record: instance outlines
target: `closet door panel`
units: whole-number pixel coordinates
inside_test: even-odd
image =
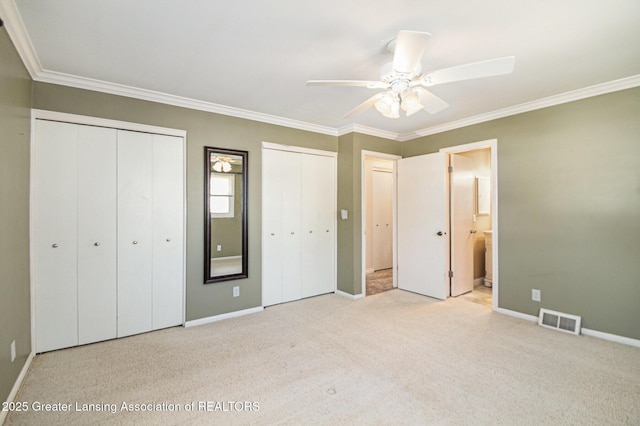
[[[183,138],[159,135],[153,135],[153,269],[152,277],[153,283],[153,329],[169,327],[181,324],[183,320],[183,246],[184,188],[183,151]]]
[[[116,215],[116,130],[98,127],[78,126],[78,132],[78,275],[78,327],[79,345],[108,339],[116,337]]]
[[[34,168],[35,177],[34,194],[34,242],[33,253],[35,292],[36,352],[40,352],[78,345],[77,298],[77,126],[64,123],[36,120],[36,134]]]
[[[138,132],[118,131],[118,286],[118,337],[144,332],[152,329],[152,152],[152,135]]]
[[[319,157],[319,169],[322,173],[317,188],[316,195],[319,208],[318,221],[318,235],[319,239],[318,244],[317,267],[319,279],[318,282],[318,293],[322,294],[335,291],[336,269],[336,239],[335,226],[337,214],[336,205],[336,160],[332,157]]]
[[[284,183],[284,174],[282,170],[282,151],[263,149],[262,154],[263,171],[262,175],[263,195],[262,199],[263,207],[263,235],[262,239],[263,249],[262,265],[263,287],[263,305],[268,306],[283,302],[283,233],[282,220],[283,200],[282,187]]]
[[[322,254],[322,245],[321,212],[323,208],[321,194],[324,189],[322,180],[325,176],[323,169],[323,157],[315,155],[302,155],[301,180],[302,189],[301,194],[302,244],[301,255],[302,297],[309,297],[319,294],[322,277],[322,272],[320,268],[319,258]]]
[[[283,151],[280,164],[282,175],[282,185],[281,189],[283,200],[281,213],[283,228],[283,258],[281,259],[283,271],[283,302],[300,299],[302,295],[301,268],[301,219],[300,215],[301,205],[301,154]]]

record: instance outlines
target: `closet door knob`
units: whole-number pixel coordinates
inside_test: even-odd
[[[98,247],[96,246],[100,246],[100,243],[99,242],[95,242],[94,245],[94,246]]]
[[[327,233],[330,232],[328,228],[326,231]]]
[[[134,240],[132,243],[132,244],[137,245],[138,243],[138,242]]]
[[[276,234],[274,233],[270,233],[271,236],[274,236]]]
[[[52,248],[58,248],[59,247],[57,243],[56,245],[55,242],[52,246]]]
[[[294,232],[289,233],[292,235],[293,235],[296,233]]]
[[[309,233],[312,233],[314,231],[310,230],[309,229]]]
[[[167,242],[171,242],[171,238],[167,238],[166,240]]]

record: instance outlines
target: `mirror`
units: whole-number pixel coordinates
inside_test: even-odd
[[[248,151],[243,151],[210,147],[205,147],[205,251],[204,267],[205,283],[211,283],[239,279],[248,277],[247,236],[247,209]]]
[[[490,215],[490,195],[491,191],[490,184],[490,180],[488,177],[484,177],[476,176],[476,215]]]

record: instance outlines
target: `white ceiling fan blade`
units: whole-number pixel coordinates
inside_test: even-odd
[[[371,107],[381,98],[382,94],[383,93],[379,93],[369,98],[365,101],[347,113],[344,117],[345,118],[349,118],[362,112]]]
[[[306,86],[340,86],[357,87],[380,88],[388,88],[390,84],[379,81],[352,80],[310,80],[306,82]]]
[[[501,75],[508,74],[514,70],[515,58],[514,56],[505,57],[466,64],[442,69],[435,71],[424,76],[421,80],[425,86],[429,86],[465,80]]]
[[[449,104],[437,96],[432,93],[421,87],[417,87],[416,90],[418,91],[420,102],[424,107],[425,110],[431,114],[437,113],[449,107]]]
[[[393,70],[399,73],[413,73],[420,62],[426,48],[430,34],[425,32],[407,31],[400,31],[395,43],[395,50],[393,64]]]

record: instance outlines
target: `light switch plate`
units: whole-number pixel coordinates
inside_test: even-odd
[[[538,289],[532,289],[532,300],[535,301],[540,302],[541,300],[541,291]]]

